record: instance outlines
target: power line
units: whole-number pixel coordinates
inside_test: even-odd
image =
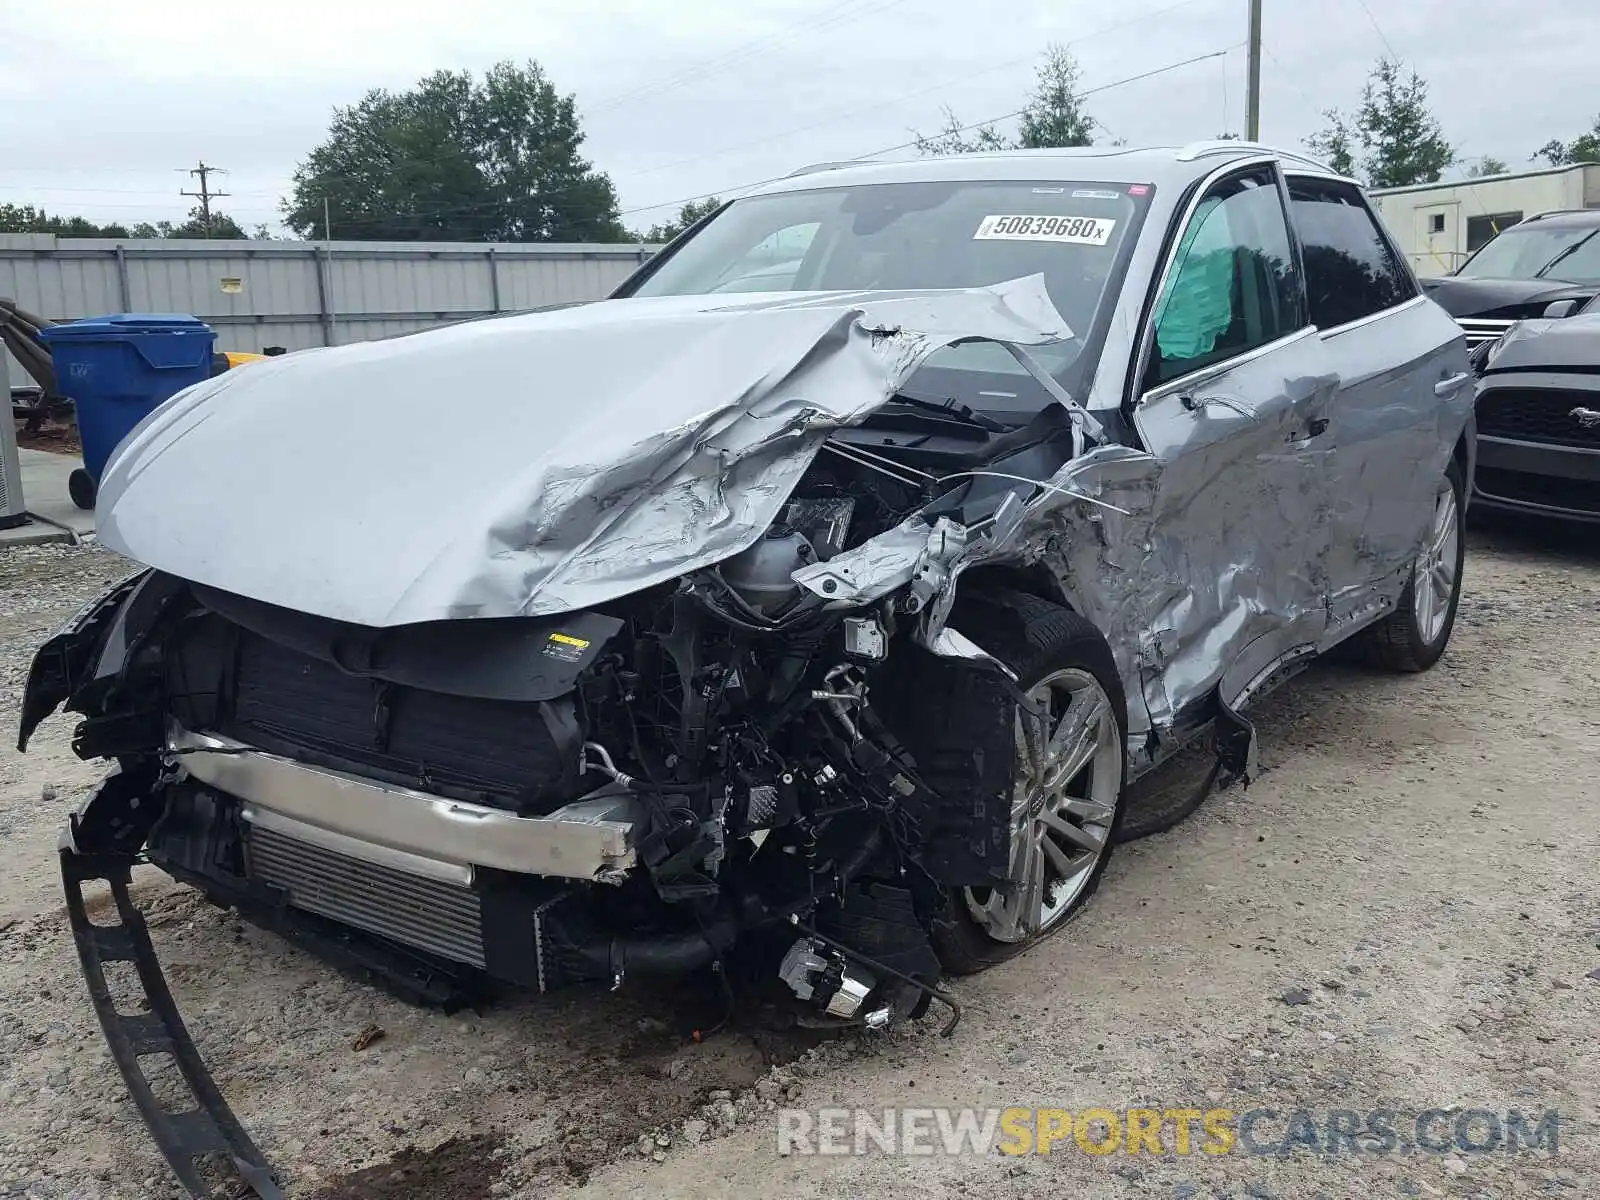
[[[1077,93],[1077,98],[1082,99],[1110,89],[1164,74],[1196,63],[1225,55],[1238,47],[1233,46],[1225,49],[1196,56],[1105,84]],[[966,132],[1020,116],[1025,112],[1025,108],[941,132],[952,134]],[[856,157],[860,159],[872,158],[882,154],[918,146],[922,139],[917,138],[910,141],[883,148]]]
[[[616,179],[632,179],[688,165],[790,136],[900,105],[905,102],[963,83],[1037,60],[1039,56],[1036,52],[1009,60],[981,70],[946,79],[936,84],[899,95],[888,100],[839,112],[817,121],[712,151],[641,170],[617,175]],[[1062,44],[1064,48],[1070,48],[1083,42],[1143,23],[1181,8],[1191,6],[1203,0],[1178,0],[1176,2],[1129,19],[1081,35]]]
[[[780,175],[665,202],[623,210],[618,216],[628,216],[659,209],[675,207],[732,192],[741,192],[787,178],[791,173]],[[1231,52],[1237,45],[1226,49],[1198,56],[1095,87],[1078,94],[1080,98],[1159,75]],[[917,146],[917,140],[907,142],[858,155],[845,161],[860,162],[885,153]],[[1022,109],[948,131],[952,133],[963,132],[1021,115]]]
[[[1400,57],[1379,24],[1366,0],[1357,0],[1371,25],[1384,45],[1391,60],[1399,61]]]
[[[1305,89],[1298,84],[1283,62],[1275,55],[1267,45],[1263,42],[1263,51],[1267,58],[1284,73],[1285,79],[1291,89],[1299,93],[1313,109],[1320,113],[1321,111],[1317,103]]]

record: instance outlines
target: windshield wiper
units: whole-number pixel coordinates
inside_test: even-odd
[[[898,391],[889,402],[915,408],[959,420],[992,433],[1008,433],[1011,427],[957,402],[952,398],[940,403],[921,399]]]
[[[1600,229],[1591,232],[1570,245],[1564,248],[1534,274],[1533,278],[1546,278],[1548,272],[1558,264],[1571,256],[1600,233]]]

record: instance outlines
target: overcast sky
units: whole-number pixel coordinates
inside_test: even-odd
[[[1090,89],[1214,50],[1228,54],[1096,94],[1087,105],[1108,132],[1131,143],[1183,141],[1243,128],[1246,0],[1008,0],[1001,4],[953,0],[388,0],[385,4],[299,0],[132,0],[38,4],[6,0],[0,12],[0,199],[105,221],[180,219],[192,201],[177,196],[197,158],[227,168],[220,206],[246,225],[275,221],[292,168],[325,134],[330,110],[377,86],[401,89],[435,68],[483,68],[502,58],[537,58],[560,90],[577,94],[592,161],[615,180],[631,228],[669,216],[684,199],[778,175],[804,163],[858,156],[938,128],[944,104],[970,122],[1020,108],[1041,48],[1052,40],[1071,44]],[[1328,105],[1352,106],[1373,60],[1391,48],[1430,81],[1435,110],[1463,158],[1492,154],[1518,167],[1543,142],[1587,130],[1600,107],[1593,57],[1600,42],[1600,4],[1576,0],[1530,8],[1521,0],[1291,0],[1266,0],[1263,140],[1298,146]]]

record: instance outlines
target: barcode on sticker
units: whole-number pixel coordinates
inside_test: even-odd
[[[984,217],[974,235],[974,240],[1034,240],[1102,246],[1107,245],[1117,223],[1114,219],[1090,217],[1027,215],[991,215]]]

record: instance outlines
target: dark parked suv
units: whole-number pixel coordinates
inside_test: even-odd
[[[1484,245],[1452,275],[1422,281],[1429,296],[1456,319],[1467,335],[1469,349],[1493,341],[1519,320],[1569,316],[1598,308],[1593,302],[1600,291],[1600,209],[1551,212],[1532,217],[1508,228]]]

